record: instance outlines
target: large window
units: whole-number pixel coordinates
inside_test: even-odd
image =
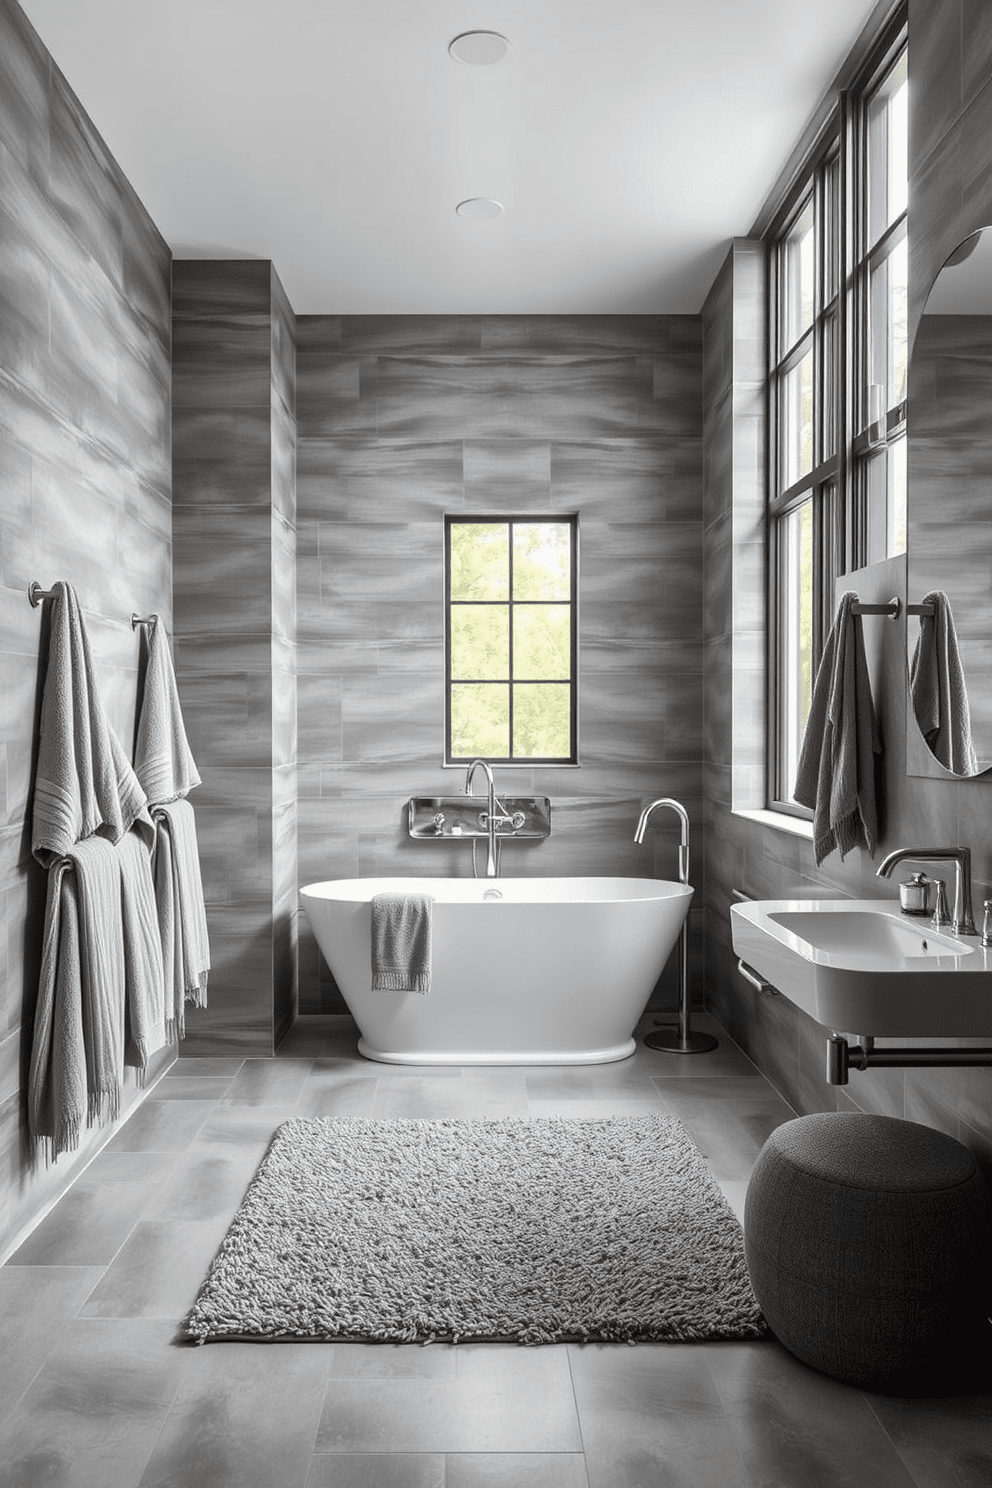
[[[576,599],[577,517],[457,517],[445,518],[446,640],[446,763],[460,763],[477,757],[504,763],[576,763]]]
[[[791,800],[817,663],[834,613],[834,579],[847,571],[905,550],[906,504],[907,242],[907,56],[904,34],[892,30],[850,91],[844,92],[769,234],[769,478],[771,690],[769,797],[774,808],[809,815]]]

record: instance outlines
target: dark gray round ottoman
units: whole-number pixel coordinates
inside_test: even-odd
[[[856,1113],[828,1113],[802,1117],[782,1124],[765,1143],[750,1180],[745,1209],[746,1254],[754,1290],[768,1324],[781,1343],[805,1363],[837,1379],[871,1389],[912,1391],[913,1385],[959,1367],[965,1350],[972,1360],[978,1348],[988,1357],[992,1217],[987,1189],[972,1156],[960,1142],[930,1128],[894,1118]]]

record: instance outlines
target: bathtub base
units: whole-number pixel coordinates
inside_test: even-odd
[[[616,1062],[630,1057],[636,1049],[636,1039],[630,1038],[619,1044],[604,1048],[575,1051],[486,1051],[482,1050],[392,1051],[378,1049],[368,1043],[364,1037],[359,1037],[358,1053],[372,1061],[404,1065],[528,1066],[577,1065]]]

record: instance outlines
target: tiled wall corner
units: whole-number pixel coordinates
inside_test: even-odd
[[[294,1017],[296,998],[296,655],[295,322],[285,294],[269,261],[176,261],[173,274],[174,480],[174,577],[177,673],[190,739],[203,779],[195,801],[213,958],[208,1008],[188,1023],[186,1052],[271,1052]]]

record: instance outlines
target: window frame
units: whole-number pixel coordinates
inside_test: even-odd
[[[444,616],[444,726],[443,767],[465,768],[472,756],[455,756],[452,752],[452,683],[469,680],[452,678],[452,646],[451,623],[452,605],[498,603],[507,605],[509,620],[509,738],[511,755],[486,755],[478,756],[491,765],[503,768],[574,767],[579,765],[579,718],[578,695],[579,659],[578,585],[579,563],[579,515],[575,512],[449,513],[444,514],[443,543]],[[515,525],[567,525],[569,531],[570,577],[569,591],[570,671],[569,725],[571,752],[568,756],[513,756],[513,686],[540,685],[552,682],[563,686],[564,679],[526,678],[515,680],[513,676],[513,611],[516,604],[562,605],[564,600],[514,600],[513,595],[513,529]],[[509,598],[505,601],[453,601],[451,597],[451,532],[454,525],[506,525],[509,537]]]
[[[906,209],[869,243],[868,163],[869,107],[907,49],[906,5],[895,12],[847,86],[840,89],[762,237],[767,247],[767,334],[766,411],[768,428],[766,513],[767,567],[767,697],[766,804],[774,812],[810,820],[813,812],[791,800],[792,781],[785,778],[790,764],[783,728],[789,711],[784,674],[790,619],[794,632],[798,618],[788,609],[784,583],[789,531],[782,519],[812,503],[812,678],[816,671],[833,615],[835,579],[869,562],[873,514],[869,498],[869,462],[906,435],[905,399],[873,426],[869,420],[871,273],[906,233]],[[813,349],[812,468],[785,485],[783,467],[783,389],[786,373],[797,364],[807,338]],[[810,328],[783,345],[783,321],[787,308],[784,267],[788,238],[811,200],[814,204],[813,319]],[[836,217],[831,244],[825,210],[831,169],[836,171]],[[835,325],[833,385],[827,377],[827,323]],[[833,449],[826,448],[824,429],[833,417]],[[827,286],[827,264],[832,251],[835,283]]]

